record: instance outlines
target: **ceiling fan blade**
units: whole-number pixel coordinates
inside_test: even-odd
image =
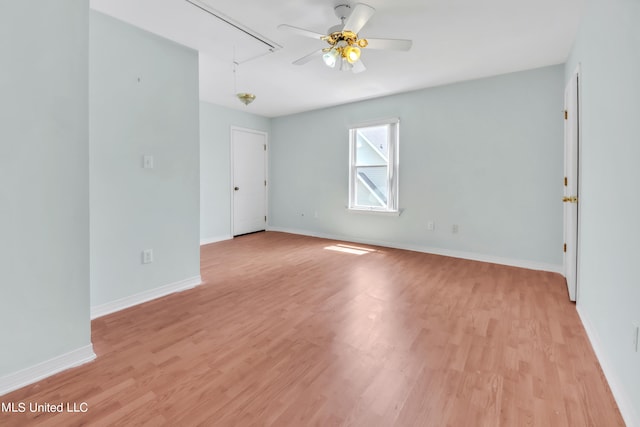
[[[300,28],[285,24],[278,25],[278,29],[287,31],[300,35],[307,37],[318,39],[323,39],[321,38],[325,36],[322,34],[318,33],[308,30]]]
[[[355,74],[360,73],[366,70],[366,68],[362,61],[363,60],[358,60],[353,66],[352,72]]]
[[[305,56],[300,58],[292,63],[295,65],[301,65],[305,64],[309,62],[317,57],[319,57],[323,54],[323,50],[317,50]]]
[[[412,40],[396,39],[372,39],[366,38],[368,44],[366,48],[369,49],[391,50],[408,51],[412,46]]]
[[[349,16],[346,20],[343,29],[351,31],[357,34],[365,25],[374,14],[376,10],[372,7],[362,3],[357,3]]]

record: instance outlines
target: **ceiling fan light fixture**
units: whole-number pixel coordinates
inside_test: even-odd
[[[406,51],[410,49],[412,44],[412,40],[390,39],[371,39],[359,38],[359,33],[375,13],[375,8],[363,3],[358,2],[351,6],[347,4],[338,4],[334,10],[341,23],[330,27],[326,34],[319,33],[285,24],[281,24],[278,28],[282,29],[308,37],[326,42],[329,46],[302,57],[293,62],[294,65],[302,65],[320,56],[328,67],[360,74],[367,69],[360,59],[362,49],[391,50]]]
[[[347,60],[347,58],[343,56],[341,59],[340,71],[345,71],[345,72],[354,70],[353,69],[353,64]]]
[[[357,46],[349,45],[343,49],[343,55],[350,64],[357,62],[360,57],[361,51]]]
[[[323,60],[326,65],[331,68],[335,68],[338,59],[339,53],[335,48],[333,48],[327,52],[323,54]]]

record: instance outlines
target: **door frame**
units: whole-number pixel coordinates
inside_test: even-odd
[[[576,254],[576,264],[575,279],[576,283],[575,290],[575,302],[578,303],[580,291],[580,265],[581,253],[579,245],[581,238],[582,194],[581,196],[582,182],[582,158],[581,154],[582,144],[582,98],[581,65],[579,62],[575,69],[570,75],[564,90],[575,80],[576,82],[576,98],[575,102],[576,114],[576,153],[577,159],[576,164],[577,168],[577,182],[576,195],[578,199],[577,205],[576,232],[575,250]],[[566,129],[563,139],[563,143],[566,153],[567,137]],[[563,214],[563,241],[567,225]],[[566,256],[563,256],[563,274],[566,270]],[[565,105],[566,112],[570,105]],[[565,129],[568,124],[565,119]],[[566,158],[562,163],[566,165]]]
[[[268,189],[269,181],[268,177],[269,175],[268,168],[269,162],[268,158],[269,150],[269,137],[268,132],[254,129],[231,125],[229,131],[230,161],[229,190],[230,212],[230,234],[233,239],[234,237],[234,185],[234,136],[234,131],[238,131],[252,133],[262,135],[265,139],[266,149],[264,153],[264,167],[265,179],[268,183],[265,187],[265,216],[269,219],[268,213],[269,209],[269,193]],[[268,229],[268,220],[265,223],[265,230]]]

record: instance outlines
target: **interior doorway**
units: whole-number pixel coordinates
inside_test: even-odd
[[[231,153],[232,175],[231,179],[232,187],[231,193],[232,201],[232,224],[231,228],[234,236],[266,230],[267,186],[266,174],[267,156],[267,134],[260,131],[231,127]]]
[[[565,120],[564,133],[564,182],[563,205],[564,229],[564,274],[566,279],[570,300],[576,301],[579,294],[578,269],[579,210],[579,186],[580,180],[579,176],[580,120],[580,71],[578,67],[570,78],[565,90],[565,107],[564,116]]]

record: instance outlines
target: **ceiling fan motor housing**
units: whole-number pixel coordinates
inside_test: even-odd
[[[347,17],[351,14],[351,6],[347,4],[340,4],[336,6],[335,5],[334,11],[336,16],[343,22],[345,21]]]

